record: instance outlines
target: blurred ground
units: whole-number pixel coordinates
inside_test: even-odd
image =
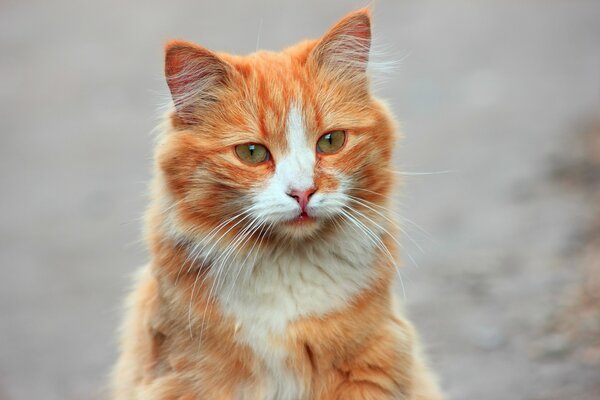
[[[401,121],[406,137],[398,154],[398,169],[405,172],[399,212],[427,232],[406,221],[406,228],[423,252],[406,237],[404,280],[407,307],[422,336],[444,388],[452,399],[592,400],[600,398],[600,260],[599,127],[600,115],[600,2],[592,0],[504,1],[380,1],[375,4],[375,31],[393,58],[403,58],[400,69],[379,89]],[[276,50],[305,37],[317,37],[338,18],[364,2],[274,1],[117,2],[9,1],[0,3],[0,117],[3,127],[0,137],[0,268],[0,400],[101,398],[102,385],[115,356],[114,332],[120,318],[120,305],[133,270],[147,259],[139,239],[145,189],[151,170],[151,135],[165,88],[161,77],[162,45],[167,38],[186,38],[215,49],[247,54],[259,46]],[[419,176],[416,172],[450,171]]]

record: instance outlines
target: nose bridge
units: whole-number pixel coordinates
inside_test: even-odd
[[[302,116],[301,108],[296,105],[292,105],[288,114],[286,130],[287,152],[286,156],[282,159],[278,167],[283,182],[287,190],[304,191],[314,187],[315,152],[309,144],[306,134],[305,125]]]
[[[314,155],[310,154],[306,149],[297,149],[291,151],[289,155],[282,160],[278,166],[277,171],[283,184],[287,190],[305,191],[313,187],[314,187]]]
[[[297,178],[297,182],[291,182],[291,187],[298,186],[296,189],[304,191],[308,189],[313,186],[314,180],[314,158],[307,154],[305,157],[299,157],[294,160],[295,162],[293,167]]]

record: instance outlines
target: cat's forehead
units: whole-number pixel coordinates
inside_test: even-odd
[[[307,62],[314,42],[306,42],[280,52],[261,51],[247,56],[219,55],[235,68],[235,78],[230,87],[233,93],[232,97],[222,103],[221,111],[229,116],[234,132],[249,133],[236,140],[265,143],[273,153],[283,154],[289,151],[286,134],[290,129],[290,121],[296,121],[297,131],[302,133],[309,142],[315,142],[320,136],[328,131],[338,129],[346,130],[370,124],[372,118],[366,106],[370,100],[364,91],[357,90],[346,82],[338,80]],[[227,135],[229,129],[221,130]]]
[[[284,106],[293,103],[303,104],[308,103],[312,100],[313,85],[316,83],[311,75],[311,70],[297,58],[287,53],[259,52],[247,57],[245,63],[237,65],[244,83],[244,87],[250,99],[263,106],[270,109],[280,109]]]
[[[314,79],[311,79],[311,71],[302,63],[302,59],[288,53],[260,52],[247,57],[235,59],[234,64],[241,77],[239,90],[247,116],[254,125],[254,129],[262,139],[284,144],[285,140],[285,132],[289,130],[290,120],[299,121],[303,127],[303,131],[308,135],[319,131],[321,118]]]

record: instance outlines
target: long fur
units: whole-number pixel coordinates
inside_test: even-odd
[[[396,136],[394,121],[385,106],[371,95],[369,69],[371,35],[369,10],[358,10],[341,20],[319,40],[305,41],[280,53],[260,52],[244,57],[212,52],[193,44],[179,41],[167,44],[165,73],[174,104],[157,146],[153,199],[147,214],[146,238],[152,255],[149,265],[143,268],[128,302],[129,310],[123,327],[121,353],[113,375],[113,399],[333,400],[374,399],[438,400],[442,398],[433,377],[424,364],[414,330],[399,312],[392,286],[396,270],[396,226],[387,204],[394,182],[390,161]],[[258,142],[268,148],[271,158],[257,165],[249,165],[235,156],[235,145]],[[316,152],[316,143],[324,133],[342,129],[347,137],[344,145],[335,155]],[[304,211],[290,194],[291,190],[312,193]]]

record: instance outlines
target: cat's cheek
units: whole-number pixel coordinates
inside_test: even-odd
[[[172,195],[177,198],[181,198],[185,196],[191,186],[191,182],[195,177],[196,170],[206,162],[206,158],[203,151],[198,145],[197,141],[190,135],[185,134],[181,134],[175,137],[171,137],[166,140],[159,146],[156,156],[159,168]]]
[[[340,179],[333,174],[321,171],[315,174],[315,184],[319,191],[323,193],[330,193],[335,192],[339,189],[341,184]]]
[[[264,197],[259,195],[264,192],[268,191],[270,175],[247,175],[243,176],[234,173],[232,176],[234,182],[230,182],[230,188],[223,187],[223,190],[231,192],[232,188],[239,194],[237,197],[247,198],[249,202],[248,206],[255,204],[258,199],[264,201]],[[229,198],[229,193],[225,195]]]

